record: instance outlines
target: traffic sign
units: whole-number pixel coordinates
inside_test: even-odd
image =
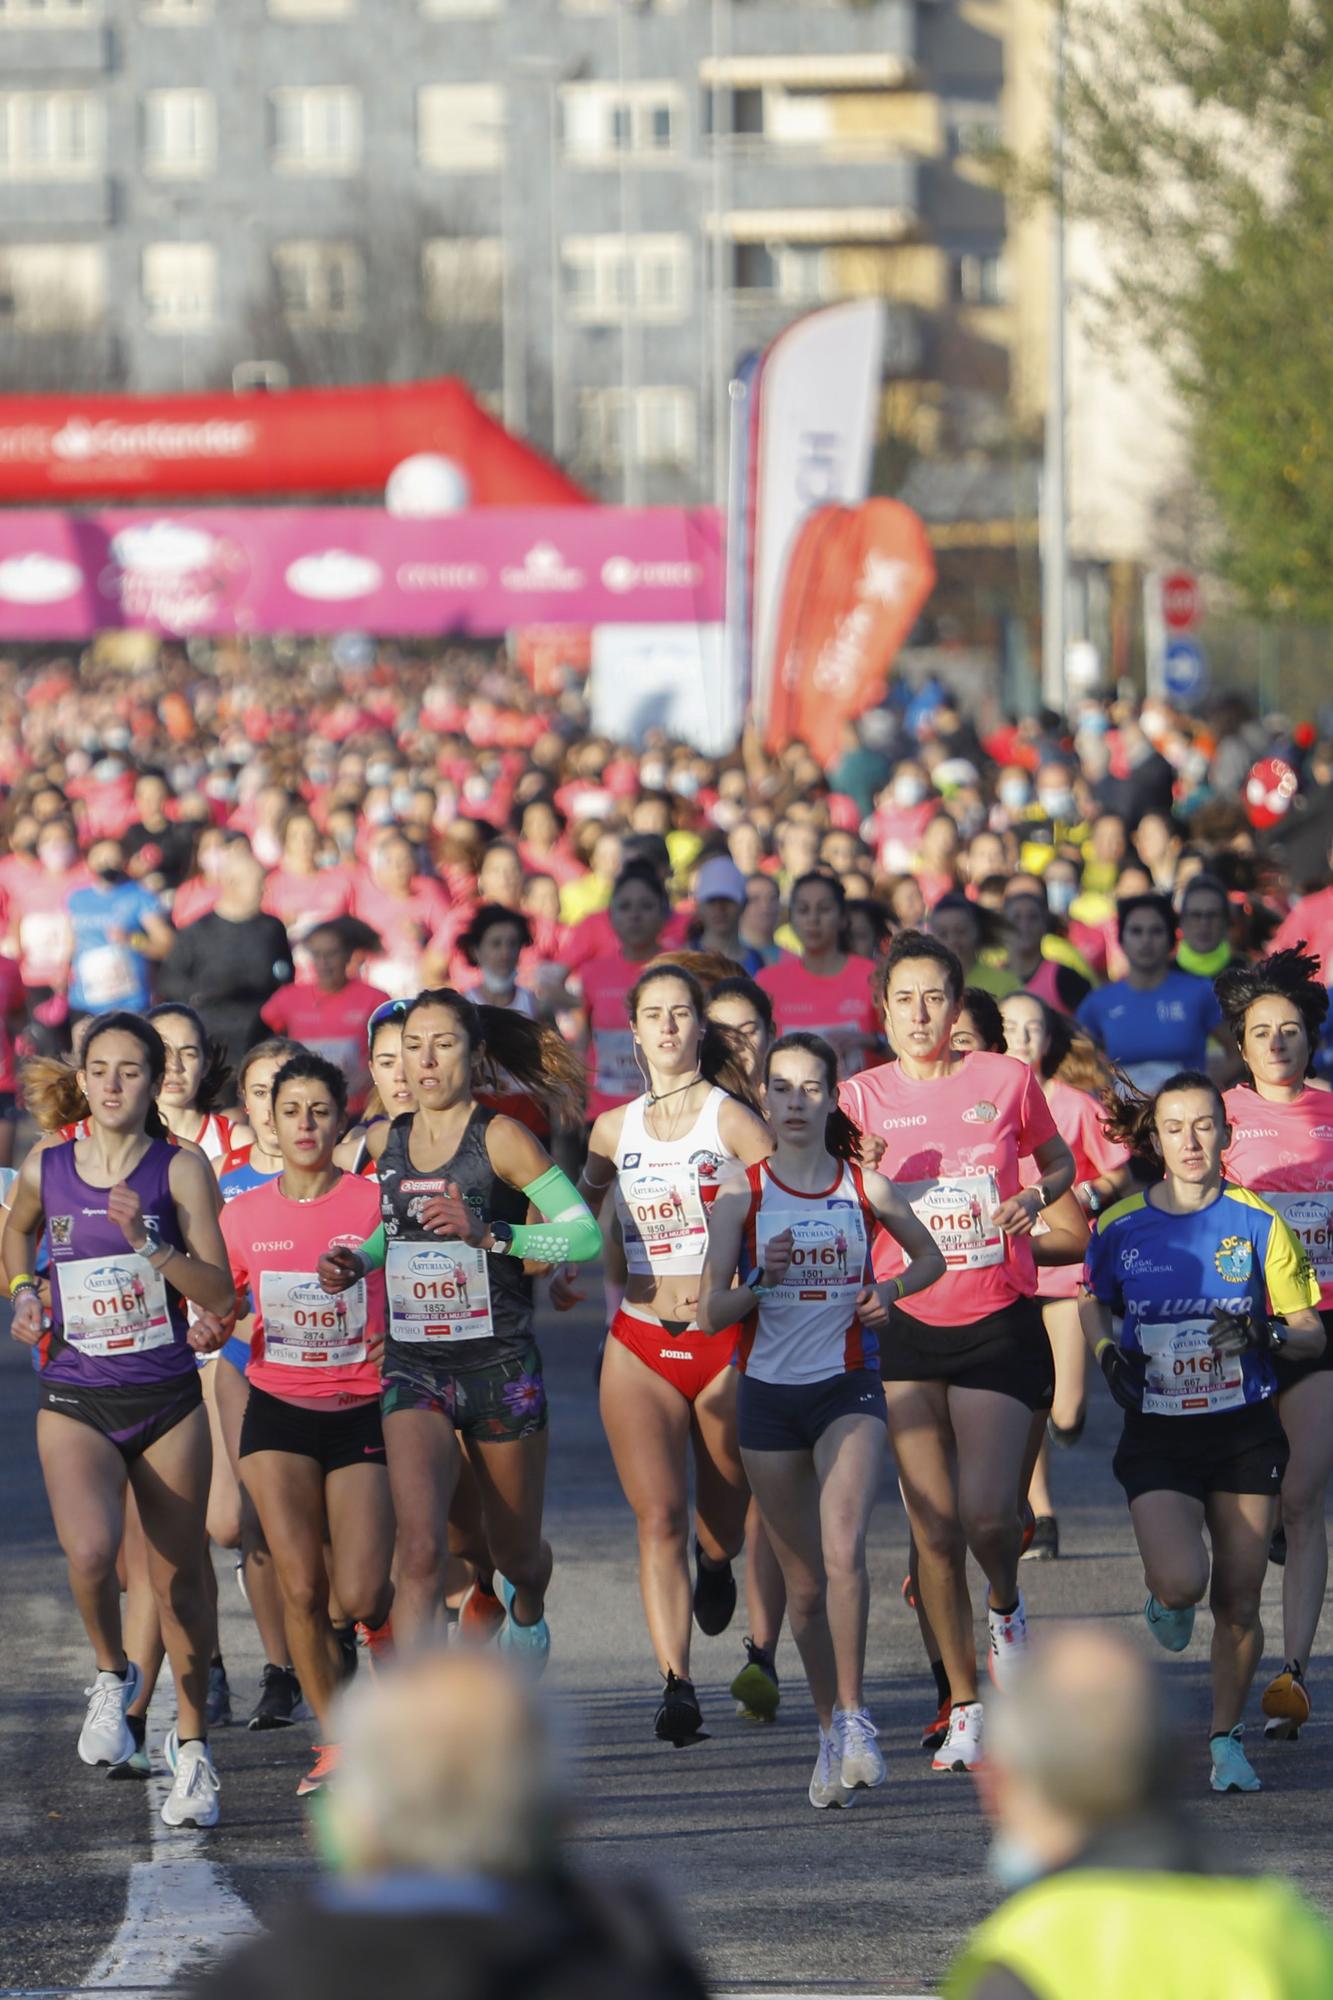
[[[1161,596],[1163,621],[1167,629],[1174,632],[1187,632],[1197,623],[1200,609],[1200,599],[1197,579],[1191,572],[1175,571],[1163,575],[1161,583]]]
[[[1179,703],[1197,700],[1204,691],[1207,683],[1207,670],[1205,657],[1199,645],[1191,640],[1173,639],[1166,647],[1164,656],[1163,691],[1172,702]]]

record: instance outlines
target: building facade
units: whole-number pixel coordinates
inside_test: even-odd
[[[465,373],[505,416],[608,497],[632,502],[718,498],[725,457],[726,386],[737,359],[811,306],[869,292],[891,301],[885,423],[908,451],[952,455],[993,447],[1007,427],[1015,314],[1007,293],[1006,216],[982,163],[1000,133],[1009,0],[0,0],[0,389],[167,390]]]

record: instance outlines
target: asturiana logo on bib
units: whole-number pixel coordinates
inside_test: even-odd
[[[1253,1248],[1248,1238],[1232,1236],[1223,1239],[1215,1254],[1215,1267],[1222,1278],[1231,1283],[1244,1283],[1251,1277],[1253,1263]]]

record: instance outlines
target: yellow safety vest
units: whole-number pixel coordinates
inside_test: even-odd
[[[1277,1879],[1079,1870],[1050,1877],[1021,1892],[980,1925],[951,1970],[944,1988],[944,2000],[969,2000],[988,1971],[1002,1965],[1043,2000],[1206,2000],[1324,2000],[1333,1992],[1333,1934],[1293,1889]]]

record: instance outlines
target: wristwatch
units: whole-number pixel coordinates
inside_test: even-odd
[[[502,1220],[488,1222],[487,1230],[491,1238],[491,1254],[511,1254],[515,1230],[511,1224]]]

